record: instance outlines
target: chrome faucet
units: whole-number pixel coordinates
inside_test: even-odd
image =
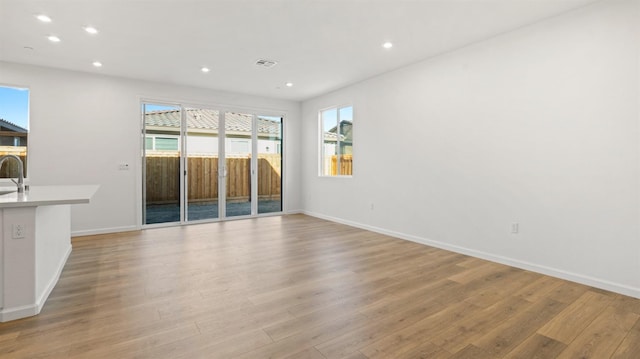
[[[24,193],[24,175],[23,162],[18,156],[9,154],[8,155],[4,155],[0,156],[0,169],[2,168],[2,164],[9,158],[11,158],[15,159],[18,164],[18,168],[19,174],[17,183],[14,179],[10,179],[17,185],[17,192],[20,193]]]

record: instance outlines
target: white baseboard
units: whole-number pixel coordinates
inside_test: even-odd
[[[135,225],[133,226],[126,226],[120,227],[104,228],[92,230],[88,230],[72,231],[71,233],[71,237],[85,236],[92,235],[104,234],[124,232],[141,230],[140,226]]]
[[[37,304],[23,306],[11,308],[3,308],[0,312],[0,322],[6,322],[36,315],[41,311],[39,310]]]
[[[494,262],[551,276],[570,281],[610,291],[637,298],[640,298],[640,288],[637,288],[593,277],[527,262],[463,247],[390,230],[347,220],[318,213],[306,211],[302,211],[301,213],[314,217],[359,228],[378,233],[450,251],[467,255]]]

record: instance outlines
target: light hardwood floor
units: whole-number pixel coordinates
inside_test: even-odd
[[[71,256],[41,315],[0,325],[0,358],[12,358],[439,358],[640,358],[640,300],[541,275],[301,215],[274,217],[75,238]]]

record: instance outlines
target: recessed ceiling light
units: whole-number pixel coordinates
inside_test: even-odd
[[[39,21],[47,23],[51,22],[52,20],[49,16],[42,14],[38,15],[36,17]]]
[[[389,49],[393,47],[393,44],[390,42],[386,42],[382,44],[382,47],[386,49]]]
[[[291,82],[287,82],[286,81],[285,86],[290,87],[294,86],[293,85],[293,83]]]
[[[97,34],[98,32],[98,31],[95,27],[89,26],[85,26],[84,29],[87,33],[92,34]]]
[[[95,67],[102,67],[102,63],[98,61],[95,61],[91,64]]]
[[[49,41],[56,43],[61,41],[62,40],[58,37],[54,35],[50,35],[47,37]]]
[[[206,67],[202,67],[201,70],[203,73],[207,73],[210,72],[210,69]]]

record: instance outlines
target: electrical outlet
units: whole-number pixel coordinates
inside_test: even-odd
[[[130,170],[129,169],[129,164],[127,163],[119,163],[118,165],[118,169],[122,171]]]
[[[13,224],[12,229],[12,238],[16,239],[20,239],[25,237],[25,225],[23,224]]]
[[[374,210],[374,203],[370,203],[370,210]]]
[[[511,233],[513,234],[517,234],[519,231],[519,223],[512,223],[511,226]]]

